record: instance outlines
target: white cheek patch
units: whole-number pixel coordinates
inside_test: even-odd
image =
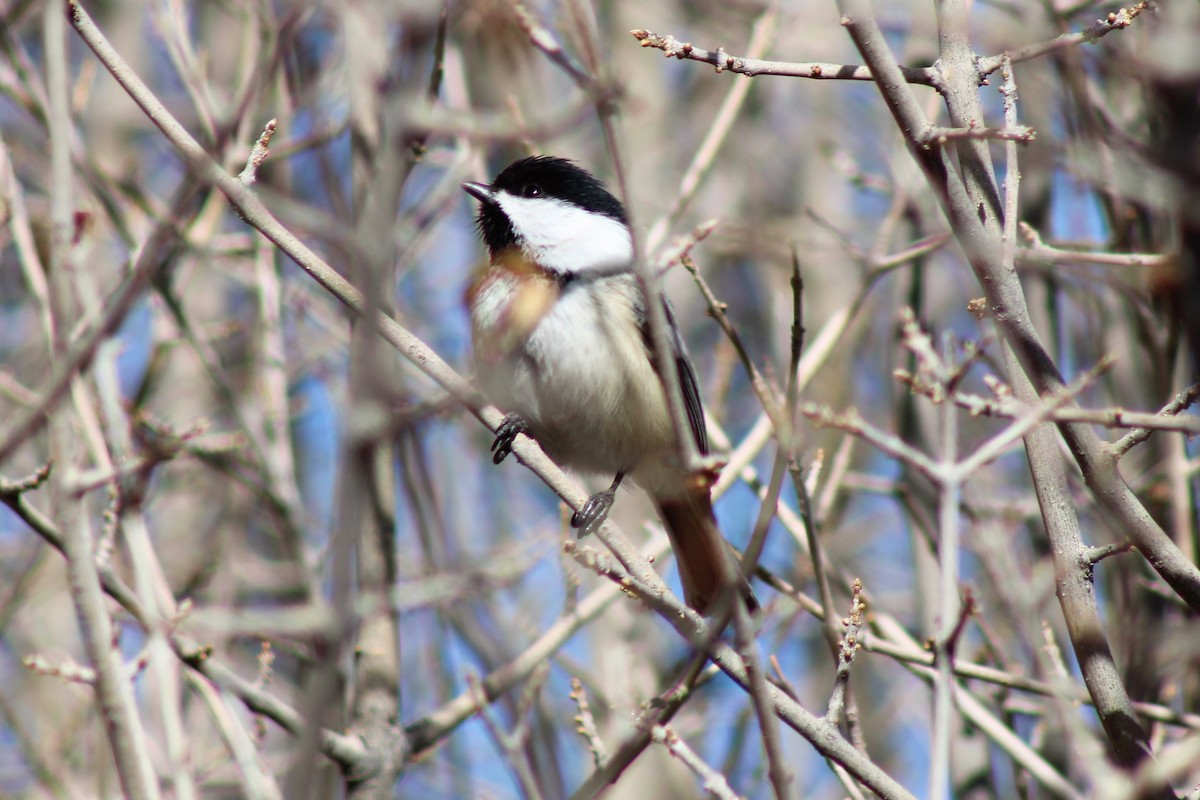
[[[502,192],[496,200],[511,222],[516,237],[529,258],[544,267],[563,272],[575,272],[608,269],[628,265],[633,257],[631,236],[625,224],[608,216],[584,210],[569,203],[553,198],[522,198]]]

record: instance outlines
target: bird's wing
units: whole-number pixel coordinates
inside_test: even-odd
[[[703,408],[700,397],[697,377],[675,319],[673,308],[665,296],[662,300],[668,327],[668,334],[689,426],[696,445],[701,455],[709,455],[709,446]],[[641,292],[636,292],[633,300],[635,316],[639,325],[647,352],[652,364],[656,363],[654,346],[645,307],[642,303]]]
[[[709,451],[704,412],[700,396],[698,383],[695,371],[678,328],[671,305],[664,296],[663,301],[675,363],[689,425],[699,452],[703,455],[707,455]]]

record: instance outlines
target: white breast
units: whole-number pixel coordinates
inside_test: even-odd
[[[652,369],[634,310],[638,289],[631,275],[625,274],[589,281],[570,282],[525,339],[499,353],[489,345],[505,339],[505,313],[516,295],[517,280],[508,275],[492,280],[477,294],[472,310],[476,341],[476,366],[484,392],[502,410],[523,415],[543,448],[557,461],[575,469],[612,475],[619,471],[635,471],[635,477],[671,457],[672,430],[659,379]]]

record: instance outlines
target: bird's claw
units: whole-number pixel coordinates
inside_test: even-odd
[[[517,414],[508,413],[496,430],[496,436],[491,448],[493,455],[493,463],[499,465],[512,451],[513,444],[517,435],[522,434],[528,435],[528,426],[524,419]]]
[[[570,521],[573,528],[578,529],[580,536],[586,536],[600,526],[607,517],[615,499],[615,491],[611,489],[592,495],[579,510],[573,513]]]

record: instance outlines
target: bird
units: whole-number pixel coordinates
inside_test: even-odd
[[[600,180],[571,160],[548,155],[521,158],[504,168],[491,183],[466,182],[462,188],[479,202],[477,229],[489,253],[489,263],[467,287],[465,298],[470,313],[475,374],[485,397],[506,414],[492,443],[493,461],[498,465],[511,451],[517,434],[530,435],[555,462],[574,471],[615,476],[609,488],[591,496],[570,522],[583,536],[606,519],[622,481],[628,477],[651,497],[667,532],[677,559],[685,602],[702,615],[730,605],[720,599],[739,595],[753,612],[759,605],[731,547],[720,532],[713,510],[709,481],[697,480],[681,469],[669,405],[656,367],[644,296],[637,279],[633,239],[625,208]],[[709,447],[696,373],[665,295],[663,301],[673,360],[686,411],[688,432],[701,455],[708,455]]]

